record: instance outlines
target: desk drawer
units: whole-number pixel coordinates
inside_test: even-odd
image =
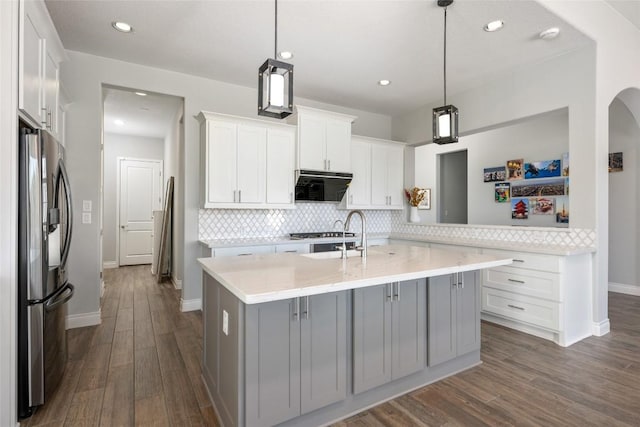
[[[491,254],[513,258],[513,263],[510,267],[552,272],[561,272],[561,258],[556,256],[530,253],[509,251],[493,249],[483,249],[482,253]]]
[[[505,292],[495,289],[482,287],[482,310],[486,312],[496,314],[504,317],[538,326],[556,331],[559,331],[559,319],[560,303],[548,301],[536,298]]]
[[[269,253],[274,253],[275,249],[273,245],[263,245],[259,246],[237,247],[218,248],[214,248],[212,252],[214,257],[239,256],[251,255]]]
[[[562,299],[562,294],[560,288],[560,274],[554,273],[515,268],[508,266],[487,269],[483,271],[483,286],[485,286],[514,293],[547,299],[560,302]]]

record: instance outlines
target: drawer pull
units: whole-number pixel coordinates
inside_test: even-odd
[[[524,263],[526,261],[519,259],[513,259],[513,263],[514,262]]]
[[[513,279],[509,278],[508,281],[521,284],[525,284],[525,281]]]
[[[286,253],[297,253],[297,250],[285,250],[287,251],[283,251]]]
[[[519,310],[523,311],[526,310],[522,307],[517,306],[509,304],[508,303],[508,307]]]
[[[251,253],[242,253],[238,254],[238,256],[245,256],[254,255]]]

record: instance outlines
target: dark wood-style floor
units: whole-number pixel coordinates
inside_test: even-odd
[[[640,426],[640,298],[611,293],[609,312],[613,331],[605,337],[587,339],[568,348],[561,348],[550,342],[488,323],[482,323],[482,365],[375,407],[336,424],[341,427],[352,426]],[[179,294],[169,283],[157,285],[146,266],[106,270],[101,326],[68,330],[69,360],[64,380],[52,399],[23,424],[27,426],[107,426],[160,425],[183,426],[197,425],[217,426],[216,417],[200,378],[202,322],[199,312],[181,313],[178,306]]]

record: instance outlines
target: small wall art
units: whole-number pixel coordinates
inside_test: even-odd
[[[505,181],[506,179],[506,171],[504,166],[500,166],[498,167],[484,168],[484,182],[488,182]]]
[[[609,153],[609,166],[608,168],[609,172],[619,172],[623,171],[623,153],[621,152],[617,152],[615,153]]]
[[[550,160],[525,163],[524,169],[525,171],[525,179],[540,178],[545,178],[561,176],[562,169],[561,166],[561,160]]]
[[[569,224],[569,197],[564,197],[556,199],[555,215],[556,213],[556,223]]]
[[[513,185],[511,189],[512,197],[533,197],[552,196],[565,195],[565,178],[556,178],[558,179],[532,180],[526,181],[519,183]]]
[[[524,219],[528,219],[529,209],[529,199],[525,198],[511,198],[511,203],[512,219],[517,219],[521,220]]]
[[[501,203],[508,202],[510,199],[510,183],[496,183],[495,186],[495,202]]]
[[[419,204],[418,209],[422,209],[427,210],[431,209],[431,190],[432,189],[428,188],[423,189],[425,190],[424,197],[421,203]]]
[[[562,176],[569,176],[570,168],[569,153],[563,153],[562,156]]]
[[[509,160],[506,162],[507,174],[507,180],[519,180],[524,178],[524,172],[523,167],[524,163],[523,159],[517,159],[513,160]]]
[[[530,198],[531,215],[554,215],[555,211],[554,208],[555,200],[552,198],[541,197],[539,198]]]

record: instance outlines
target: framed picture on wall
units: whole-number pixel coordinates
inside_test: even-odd
[[[554,198],[541,197],[537,198],[530,198],[531,214],[534,215],[554,215],[555,211],[554,208],[555,202]]]
[[[504,166],[497,167],[484,168],[484,182],[488,182],[505,181],[506,179],[506,171]]]
[[[561,164],[561,160],[559,159],[557,160],[550,160],[526,163],[524,167],[525,173],[525,179],[540,178],[544,178],[555,177],[560,176],[562,171]]]
[[[511,203],[512,219],[528,219],[529,211],[529,199],[525,198],[512,198]]]
[[[562,156],[562,176],[569,176],[570,170],[570,168],[569,153],[563,153]]]
[[[499,183],[495,184],[495,202],[500,203],[504,203],[510,201],[510,183],[502,182],[504,183]]]
[[[569,198],[565,196],[566,197],[562,197],[556,198],[555,205],[556,221],[558,223],[565,224],[569,224]]]
[[[566,178],[551,178],[553,179],[530,180],[522,181],[512,185],[511,194],[512,192],[512,197],[531,197],[554,196],[558,196],[565,195],[566,187]]]
[[[615,153],[609,153],[609,172],[619,172],[623,171],[623,153],[621,152],[617,152]]]
[[[512,160],[508,160],[506,163],[507,173],[507,180],[520,180],[524,178],[524,163],[523,159],[516,159]]]
[[[422,201],[418,207],[419,209],[423,209],[426,210],[431,209],[431,189],[429,188],[425,188],[425,193],[423,201]]]

